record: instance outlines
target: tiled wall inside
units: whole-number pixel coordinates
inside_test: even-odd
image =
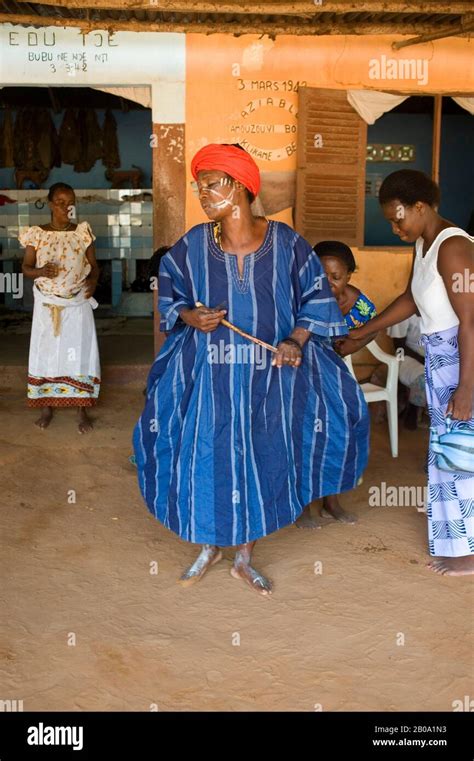
[[[96,254],[98,259],[149,259],[153,252],[152,205],[152,194],[150,189],[126,189],[122,190],[76,190],[77,222],[88,221],[96,238]],[[19,229],[38,224],[45,224],[50,221],[50,215],[46,190],[0,190],[0,194],[17,201],[0,206],[0,241],[3,259],[22,257],[23,251],[18,240]]]

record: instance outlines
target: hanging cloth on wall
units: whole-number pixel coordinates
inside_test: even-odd
[[[105,115],[103,130],[103,147],[102,162],[108,169],[112,169],[120,167],[121,162],[120,158],[117,131],[117,126],[116,121],[110,109],[107,109]]]
[[[385,113],[393,109],[410,96],[399,95],[395,95],[385,92],[369,90],[347,90],[347,100],[362,118],[369,124],[374,124],[376,120]],[[466,96],[451,96],[456,103],[474,116],[474,98]]]
[[[370,90],[347,90],[347,99],[350,104],[366,123],[372,124],[385,113],[393,109],[410,96],[394,95],[390,93]]]
[[[37,144],[38,155],[42,166],[46,169],[50,169],[54,166],[61,167],[61,158],[59,148],[59,140],[55,125],[51,117],[50,110],[45,108],[38,111],[36,116]]]
[[[59,135],[53,121],[54,132],[53,130],[52,135],[52,162],[51,167],[61,167],[62,163],[62,159],[61,155]]]
[[[13,145],[14,149],[14,164],[17,169],[36,170],[50,169],[43,165],[38,149],[38,125],[37,110],[31,109],[19,109],[15,121]]]
[[[460,106],[466,110],[472,115],[474,115],[474,97],[466,97],[462,96],[456,97],[453,96],[453,100]]]
[[[20,109],[17,113],[13,135],[13,153],[14,165],[17,170],[40,171],[47,177],[52,166],[61,166],[57,132],[49,110],[45,108],[39,109]]]
[[[15,123],[13,143],[15,168],[15,179],[17,188],[21,189],[26,181],[33,183],[33,187],[39,187],[46,181],[50,171],[49,163],[53,160],[52,135],[53,124],[48,112],[44,113],[45,109],[20,109],[17,113]]]
[[[5,111],[4,119],[0,135],[0,167],[14,167],[13,134],[13,122],[11,110],[8,106]]]
[[[80,145],[78,124],[75,110],[69,107],[65,112],[59,131],[59,141],[61,158],[63,163],[68,164],[73,164],[80,159]]]
[[[75,172],[89,172],[94,165],[102,156],[102,131],[97,118],[95,109],[80,109],[77,116],[78,132],[80,144],[80,154],[74,165]]]
[[[14,126],[13,140],[14,165],[18,168],[24,167],[26,163],[25,158],[25,153],[26,151],[24,135],[26,122],[25,117],[26,109],[21,108],[17,110]]]

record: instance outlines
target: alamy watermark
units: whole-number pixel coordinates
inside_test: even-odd
[[[0,701],[0,712],[23,712],[24,710],[23,704],[23,700],[11,699],[4,699]]]
[[[20,299],[23,297],[23,273],[2,273],[0,275],[0,293],[7,293],[12,294],[13,298]]]
[[[452,701],[452,706],[453,712],[474,712],[474,699],[471,699],[469,695],[465,695],[462,699],[457,699]]]
[[[259,345],[238,343],[239,344],[227,343],[222,339],[216,343],[210,343],[207,347],[208,353],[207,360],[209,364],[255,364],[257,369],[266,369],[268,361],[268,350]]]
[[[400,486],[388,485],[383,481],[377,486],[370,486],[368,504],[372,507],[416,507],[418,511],[423,512],[427,503],[428,493],[428,488],[425,486]]]
[[[369,61],[369,78],[377,80],[411,80],[416,81],[419,86],[428,84],[428,60],[420,58],[403,59],[401,58],[390,58],[382,54],[379,58],[371,58]]]
[[[463,272],[452,273],[452,280],[453,282],[452,289],[454,293],[474,293],[474,272],[471,273],[469,269],[465,268]]]
[[[37,726],[33,725],[28,727],[27,743],[31,746],[72,746],[73,750],[83,750],[83,726],[54,726],[44,725],[41,721]]]

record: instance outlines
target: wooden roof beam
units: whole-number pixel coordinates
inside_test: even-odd
[[[316,4],[314,0],[295,0],[295,2],[277,2],[273,1],[256,3],[227,0],[221,2],[206,0],[192,0],[188,2],[180,0],[120,0],[43,0],[35,5],[65,7],[70,10],[87,8],[96,9],[128,11],[141,10],[164,12],[202,14],[223,13],[250,15],[282,15],[293,16],[334,12],[339,14],[344,13],[398,13],[413,14],[417,13],[453,15],[467,13],[473,9],[471,0],[449,2],[434,0],[366,0],[363,4],[354,0],[322,0],[322,4]],[[30,0],[15,0],[19,4],[27,4]]]
[[[422,34],[416,37],[411,38],[407,40],[403,40],[392,43],[392,48],[395,50],[399,50],[406,47],[446,38],[454,36],[458,36],[474,32],[474,14],[467,14],[463,18],[461,24],[450,28],[449,29],[439,30],[435,32]]]
[[[216,33],[241,35],[246,34],[258,34],[272,37],[278,35],[307,35],[311,36],[344,35],[412,34],[415,32],[421,35],[435,35],[440,33],[433,31],[440,27],[432,22],[422,22],[408,27],[407,23],[393,24],[389,22],[363,23],[338,21],[321,23],[310,22],[302,23],[266,22],[264,30],[258,22],[242,21],[231,22],[211,20],[200,21],[144,21],[130,20],[126,21],[113,19],[105,16],[98,19],[33,15],[29,14],[15,14],[0,12],[0,23],[9,23],[17,25],[43,27],[50,26],[79,28],[84,34],[94,30],[107,30],[111,33],[121,31],[150,32],[174,32],[212,34]],[[457,35],[470,32],[454,26],[451,32],[445,31],[440,36]]]

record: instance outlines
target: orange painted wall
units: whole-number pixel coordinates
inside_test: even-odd
[[[405,290],[410,273],[413,258],[412,247],[397,249],[376,248],[364,249],[352,248],[357,264],[357,268],[352,278],[351,282],[358,287],[372,299],[378,311],[383,309],[397,296]]]
[[[441,93],[474,93],[474,40],[453,38],[393,51],[390,44],[401,36],[384,36],[278,37],[274,41],[252,35],[236,38],[226,35],[191,35],[187,35],[186,110],[186,150],[187,180],[186,223],[187,227],[206,220],[192,187],[192,178],[189,172],[191,158],[198,149],[209,142],[240,142],[246,147],[271,152],[271,158],[254,156],[262,172],[281,172],[294,171],[296,167],[296,134],[298,99],[298,82],[310,86],[340,89],[371,89],[423,94]],[[370,296],[380,311],[405,289],[411,267],[411,249],[386,250],[382,248],[353,250],[359,268],[352,281]],[[404,79],[373,79],[370,75],[373,58],[382,61],[382,55],[389,59],[413,59],[426,68],[427,81],[423,83]],[[253,124],[278,126],[278,130],[260,134],[243,131]],[[291,214],[288,208],[273,217],[291,224]]]
[[[396,249],[379,248],[372,248],[353,249],[357,267],[356,271],[352,277],[351,282],[369,296],[374,303],[379,313],[404,291],[407,285],[412,265],[413,255],[411,247],[404,247]],[[370,353],[365,350],[354,355],[354,365],[363,364],[376,365],[377,361]],[[380,333],[377,339],[381,347],[387,351],[392,351],[392,341],[386,336]]]
[[[411,93],[474,93],[474,41],[466,38],[452,38],[406,48],[397,52],[392,50],[391,43],[401,36],[344,36],[308,37],[282,36],[272,40],[252,35],[241,36],[189,34],[186,43],[186,162],[188,169],[186,216],[188,226],[204,220],[198,201],[191,190],[189,168],[191,157],[203,145],[209,142],[242,142],[247,139],[253,147],[272,152],[272,160],[255,157],[262,171],[294,171],[296,164],[297,84],[338,89],[358,89],[393,90]],[[426,80],[371,78],[374,71],[373,59],[382,60],[382,55],[387,60],[414,59],[420,67],[426,65]],[[240,130],[253,125],[277,125],[280,130],[267,134],[245,133]],[[291,222],[289,214],[282,213],[277,217]]]

